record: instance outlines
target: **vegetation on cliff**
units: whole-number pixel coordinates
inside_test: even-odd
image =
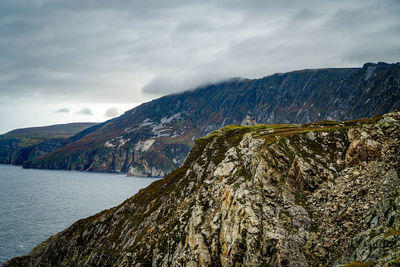
[[[28,255],[12,259],[3,266],[246,266],[331,266],[336,265],[355,266],[396,265],[400,259],[400,187],[400,111],[368,119],[343,122],[324,121],[317,123],[284,125],[228,126],[213,132],[208,136],[197,140],[183,165],[162,179],[155,182],[118,206],[77,222],[70,227],[40,244]]]

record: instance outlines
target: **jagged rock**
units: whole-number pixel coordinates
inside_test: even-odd
[[[196,141],[188,157],[182,166],[118,206],[77,222],[70,227],[40,244],[28,255],[10,260],[4,266],[243,266],[333,266],[351,264],[347,266],[392,265],[400,260],[400,111],[368,120],[336,123],[332,122],[303,125],[286,125],[228,126]],[[347,164],[337,164],[342,161]]]
[[[148,164],[146,160],[140,161],[140,163],[141,164],[137,163],[130,167],[128,171],[128,175],[133,176],[146,177],[144,176],[160,177],[164,177],[166,173],[165,172],[169,173],[172,169],[159,169],[155,167]]]

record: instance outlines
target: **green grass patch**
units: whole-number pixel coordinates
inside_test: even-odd
[[[371,266],[375,263],[373,262],[362,262],[356,261],[354,262],[348,263],[343,266],[348,267],[364,267]]]

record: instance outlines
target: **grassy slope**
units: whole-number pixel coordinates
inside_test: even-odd
[[[7,133],[2,136],[4,140],[16,139],[19,143],[18,142],[18,146],[23,147],[34,145],[42,142],[49,139],[59,138],[64,139],[68,138],[84,130],[89,127],[96,125],[96,123],[84,122],[80,123],[73,123],[53,125],[49,126],[37,127],[23,128],[14,130]]]

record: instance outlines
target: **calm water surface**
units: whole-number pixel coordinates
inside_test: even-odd
[[[157,179],[153,178],[126,177],[118,174],[90,173],[83,172],[46,170],[23,169],[20,167],[0,164],[0,265],[12,257],[29,253],[32,248],[48,237],[64,229],[76,221],[117,205]]]

